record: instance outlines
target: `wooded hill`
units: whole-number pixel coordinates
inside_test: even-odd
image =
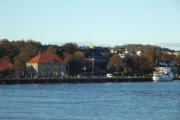
[[[122,48],[126,49],[131,52],[141,50],[139,51],[144,51],[148,49],[154,49],[160,51],[158,50],[162,51],[169,52],[167,51],[171,52],[175,50],[171,50],[168,48],[163,48],[159,46],[149,45],[135,44],[126,44],[128,45],[116,46],[115,45],[115,49],[122,49]]]

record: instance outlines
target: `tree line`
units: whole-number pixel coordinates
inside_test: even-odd
[[[26,69],[26,62],[36,56],[38,53],[49,52],[53,53],[57,55],[62,59],[64,60],[67,65],[68,63],[69,71],[72,74],[76,74],[80,72],[82,68],[85,63],[85,58],[84,53],[78,50],[78,45],[77,45],[74,43],[67,43],[62,46],[52,45],[43,45],[39,42],[38,42],[31,40],[26,41],[22,40],[16,41],[10,41],[6,39],[4,39],[0,41],[0,58],[3,59],[7,60],[14,64],[18,66],[23,73]]]
[[[31,40],[26,41],[22,40],[16,41],[10,41],[6,39],[4,39],[0,41],[0,57],[1,59],[5,59],[18,66],[23,73],[26,69],[26,67],[25,63],[29,60],[36,56],[40,51],[41,53],[47,51],[53,53],[57,55],[62,59],[63,59],[66,64],[69,72],[69,74],[79,74],[83,72],[83,68],[86,63],[85,55],[81,50],[80,52],[79,47],[77,44],[73,43],[67,43],[61,46],[55,45],[43,45],[39,42],[38,42]],[[148,45],[148,49],[144,49],[144,54],[140,56],[131,56],[125,61],[117,54],[112,54],[107,63],[107,68],[110,68],[108,72],[125,73],[129,74],[138,72],[145,73],[151,73],[153,69],[157,64],[158,60],[170,60],[174,59],[175,63],[178,67],[179,69],[180,63],[180,54],[175,57],[160,49],[156,49],[155,47],[149,47]],[[105,69],[100,71],[106,71],[107,73],[107,69]]]

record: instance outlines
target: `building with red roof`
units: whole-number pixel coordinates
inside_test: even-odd
[[[19,77],[20,75],[20,70],[18,66],[14,65],[10,62],[8,60],[0,59],[0,71],[1,73],[7,70],[9,70],[9,69],[14,71],[13,74],[14,77]],[[0,75],[1,76],[2,76],[4,75]]]
[[[14,65],[10,62],[6,60],[0,59],[0,71],[3,71],[9,69],[15,70],[19,70],[19,66],[18,68],[16,65]]]
[[[58,77],[65,76],[66,74],[66,63],[65,65],[64,61],[54,54],[47,52],[43,53],[41,53],[36,56],[30,60],[26,62],[26,70],[27,76],[32,77],[36,77],[34,76],[41,77]]]

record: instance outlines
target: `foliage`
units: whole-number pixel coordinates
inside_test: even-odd
[[[11,60],[9,56],[5,56],[1,58],[1,59],[11,62]]]
[[[143,72],[148,71],[152,69],[152,67],[148,59],[149,58],[147,58],[144,56],[133,56],[129,58],[128,63],[128,67],[129,71],[134,72],[134,73],[137,72]]]
[[[74,75],[72,74],[76,74],[80,73],[85,63],[85,57],[83,52],[77,51],[72,55],[67,55],[65,58],[65,62],[67,63],[69,68],[68,67],[70,74]]]
[[[178,71],[180,74],[180,54],[178,54],[175,59],[175,65],[179,66],[178,67]]]
[[[177,65],[179,70],[180,70],[180,54],[178,54],[175,59],[175,65]]]
[[[1,40],[0,48],[1,50],[0,54],[2,55],[0,55],[1,57],[6,56],[10,56],[8,57],[13,58],[17,53],[18,52],[15,46],[10,42],[6,39],[2,39],[4,40]]]
[[[15,65],[19,66],[22,71],[25,71],[26,67],[25,63],[29,60],[35,56],[39,53],[39,48],[35,45],[30,43],[28,44],[23,48],[21,48],[20,53],[16,56],[15,56],[13,60],[14,60]]]
[[[4,39],[0,41],[1,42],[0,47],[0,55],[1,59],[3,57],[10,58],[10,60],[7,60],[12,62],[16,65],[19,66],[22,71],[25,71],[25,63],[33,57],[40,51],[42,46],[40,42],[36,42],[31,40],[25,41],[22,40],[18,41],[11,41],[11,42],[6,39]]]
[[[57,47],[53,46],[54,45],[49,45],[47,49],[47,53],[48,52],[55,54],[57,53]]]
[[[144,51],[145,51],[149,49],[155,49],[157,51],[172,51],[167,48],[162,48],[158,46],[149,45],[135,44],[128,44],[126,45],[120,46],[116,46],[115,49],[122,49],[122,48],[126,49],[131,52],[134,51],[139,51],[137,50]]]
[[[180,66],[180,54],[176,56],[175,60],[175,64],[178,66]]]
[[[69,55],[73,55],[78,49],[78,46],[76,44],[72,43],[66,43],[66,44],[57,48],[57,54],[62,58],[64,58]]]
[[[164,61],[170,61],[172,58],[173,57],[169,54],[165,52],[163,52],[160,59]]]
[[[151,48],[145,51],[143,56],[146,58],[149,63],[149,67],[151,67],[148,69],[153,69],[155,65],[156,66],[157,65],[158,57],[156,53],[157,53],[155,49]]]
[[[1,74],[3,78],[8,79],[12,79],[15,71],[9,68],[10,69],[8,69],[1,71],[0,72],[0,76]]]
[[[121,58],[120,57],[118,54],[114,54],[109,60],[109,61],[108,65],[107,65],[110,70],[121,71],[123,70],[124,64],[123,63],[123,59]]]

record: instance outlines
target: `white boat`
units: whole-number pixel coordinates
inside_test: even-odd
[[[153,81],[156,81],[154,82],[159,81],[172,81],[174,77],[173,72],[172,73],[171,68],[167,67],[156,67],[158,68],[154,68],[157,70],[153,72],[153,78],[152,76]]]

